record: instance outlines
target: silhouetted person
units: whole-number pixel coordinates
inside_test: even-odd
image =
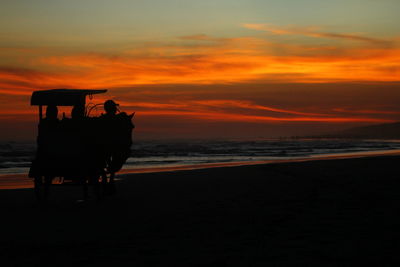
[[[101,172],[104,168],[104,164],[99,164],[99,160],[95,160],[99,157],[96,152],[95,136],[99,134],[96,130],[91,118],[85,117],[85,107],[82,105],[75,105],[71,111],[71,118],[67,118],[63,119],[62,123],[64,139],[63,142],[63,152],[65,153],[64,160],[64,165],[69,167],[64,170],[65,177],[76,182],[84,184],[84,198],[86,199],[88,195],[87,181],[93,183],[97,186],[95,182],[101,174]]]
[[[124,111],[117,114],[119,105],[112,100],[107,100],[104,104],[104,109],[106,113],[101,116],[100,118],[103,129],[104,137],[103,144],[107,169],[110,174],[109,188],[111,193],[115,193],[115,188],[114,181],[115,173],[119,171],[130,155],[130,147],[132,143],[131,134],[134,127],[131,121],[133,114],[129,117]],[[105,186],[107,182],[105,177],[102,178]]]
[[[79,105],[76,105],[72,108],[71,113],[71,119],[75,119],[75,120],[84,118],[85,114],[85,108],[83,106]]]
[[[39,163],[39,167],[45,178],[45,188],[44,197],[47,198],[49,185],[50,185],[52,180],[55,176],[54,169],[56,161],[57,149],[57,145],[59,137],[60,130],[59,126],[60,122],[58,119],[58,108],[53,105],[49,105],[46,110],[46,117],[41,120],[38,127],[38,135],[37,142],[38,146],[37,151],[37,156]],[[35,183],[36,182],[40,184],[42,183],[42,179],[36,179]]]
[[[116,103],[112,100],[106,100],[104,104],[104,109],[106,113],[104,116],[115,116],[118,110],[117,106],[119,106],[120,105]]]
[[[41,120],[38,127],[38,136],[37,140],[39,157],[47,158],[52,156],[51,155],[54,150],[53,146],[56,142],[58,135],[59,120],[57,119],[58,114],[58,110],[56,106],[49,105],[46,110],[46,117]]]
[[[69,173],[69,175],[74,177],[78,179],[84,176],[84,170],[85,172],[84,164],[86,157],[86,152],[85,145],[86,137],[85,135],[86,129],[84,113],[84,107],[80,105],[77,105],[72,108],[71,113],[71,118],[64,118],[61,123],[62,127],[63,140],[60,140],[64,157],[65,165],[70,167],[64,171]]]
[[[49,105],[46,110],[46,117],[41,120],[38,127],[38,138],[37,140],[39,153],[43,152],[43,153],[47,152],[47,151],[53,140],[53,139],[57,137],[55,136],[58,130],[59,123],[58,116],[58,109],[57,107],[53,105]]]

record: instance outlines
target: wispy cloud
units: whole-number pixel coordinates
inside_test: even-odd
[[[400,111],[381,110],[375,109],[357,109],[339,108],[334,108],[333,111],[339,113],[350,114],[354,115],[355,114],[364,114],[383,115],[400,115]]]
[[[0,92],[15,94],[24,94],[36,89],[41,89],[60,87],[83,88],[101,88],[169,84],[225,84],[266,81],[270,82],[301,83],[356,81],[398,81],[400,66],[400,49],[396,47],[387,48],[381,47],[346,47],[320,46],[272,43],[262,38],[234,38],[226,39],[211,46],[186,46],[185,41],[173,45],[156,44],[133,53],[131,48],[112,53],[72,53],[57,55],[40,54],[26,61],[23,67],[0,67]]]
[[[204,34],[194,34],[196,35],[181,36],[178,38],[183,40],[200,41],[222,41],[226,39],[222,38],[218,38],[212,37],[208,35]]]
[[[124,109],[131,111],[137,111],[140,116],[168,116],[191,117],[202,120],[253,122],[259,123],[268,122],[314,122],[337,123],[372,122],[393,122],[394,120],[389,118],[385,118],[370,116],[357,116],[342,113],[336,114],[336,111],[332,113],[316,113],[304,112],[297,110],[292,110],[284,109],[262,105],[249,101],[242,101],[226,99],[211,99],[207,100],[192,100],[176,101],[165,103],[143,102],[122,102]],[[256,114],[254,111],[258,111]]]
[[[209,121],[214,122],[224,122],[255,123],[259,124],[268,123],[287,123],[291,122],[308,123],[316,122],[319,123],[377,123],[394,122],[393,115],[398,115],[398,112],[388,112],[377,110],[368,109],[352,110],[343,108],[325,109],[321,107],[314,108],[315,112],[308,112],[305,108],[291,109],[261,104],[254,101],[229,99],[201,99],[201,95],[200,97],[189,99],[190,91],[186,94],[177,95],[175,100],[165,98],[158,98],[158,101],[150,101],[158,95],[154,92],[155,97],[147,96],[148,101],[136,100],[140,95],[140,92],[134,98],[119,97],[113,98],[120,104],[123,111],[129,112],[136,112],[142,121],[152,121],[156,116],[159,120],[163,118],[173,118],[202,123]],[[15,121],[29,118],[33,121],[32,109],[19,109],[15,107],[15,103],[4,103],[3,110],[0,119],[14,118]],[[96,98],[95,103],[100,103],[111,96],[100,95]],[[26,107],[29,98],[24,98]]]
[[[309,44],[272,41],[264,37],[245,37],[219,38],[201,34],[177,38],[172,42],[146,44],[140,47],[126,47],[109,51],[88,52],[60,51],[50,53],[26,51],[12,51],[8,53],[17,53],[23,64],[0,67],[0,94],[15,97],[26,97],[23,101],[28,104],[27,98],[33,90],[57,88],[111,88],[117,95],[129,92],[124,98],[126,102],[124,106],[145,116],[177,116],[189,119],[203,120],[257,122],[257,123],[294,121],[305,122],[384,122],[391,121],[398,114],[336,111],[332,110],[325,110],[317,103],[313,103],[317,109],[295,108],[296,90],[282,98],[290,104],[283,105],[279,102],[259,102],[246,100],[247,95],[254,94],[251,90],[247,91],[246,85],[266,83],[273,84],[360,82],[366,83],[399,81],[400,57],[400,50],[397,46],[385,47],[380,45],[372,46],[365,46],[366,39],[359,44],[322,45],[316,46]],[[186,88],[182,95],[163,95],[163,90],[156,93],[150,92],[146,102],[143,91],[137,93],[136,88],[179,85]],[[243,85],[241,100],[230,98],[231,92],[228,85]],[[211,97],[215,92],[210,89],[212,85],[223,85],[219,93],[225,97],[215,98]],[[202,87],[204,96],[194,97],[194,86]],[[304,31],[309,35],[321,35],[320,30],[311,28]],[[292,34],[295,30],[275,29],[276,34]],[[358,110],[371,111],[375,110],[359,103]],[[354,39],[354,36],[344,35],[336,38]],[[266,99],[270,89],[262,89]],[[10,111],[14,110],[12,103],[6,104]],[[24,53],[29,53],[29,57],[24,57]]]
[[[312,37],[324,38],[337,39],[344,39],[348,40],[366,42],[374,44],[383,45],[388,45],[392,43],[391,41],[387,40],[354,34],[338,33],[320,31],[318,27],[298,27],[294,26],[280,27],[270,24],[244,24],[243,26],[246,28],[251,29],[268,32],[273,34],[282,35],[302,35]]]
[[[275,113],[291,114],[295,115],[316,116],[330,116],[326,114],[313,113],[297,111],[293,110],[283,109],[268,106],[260,105],[253,103],[250,101],[225,100],[204,100],[202,101],[195,101],[192,103],[197,104],[198,104],[206,106],[219,107],[230,107],[246,109],[263,111],[267,111]]]
[[[394,120],[388,119],[373,118],[363,117],[331,117],[327,118],[321,117],[280,117],[245,114],[229,113],[224,112],[184,111],[153,111],[141,111],[139,116],[173,116],[193,118],[200,120],[223,121],[254,123],[265,123],[298,122],[313,122],[336,123],[361,123],[359,122],[377,123],[394,122]]]

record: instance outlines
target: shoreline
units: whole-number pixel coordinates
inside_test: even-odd
[[[185,165],[176,166],[158,167],[127,169],[123,169],[117,173],[116,178],[121,179],[130,174],[162,173],[182,171],[198,170],[220,168],[245,166],[277,164],[301,162],[305,162],[325,160],[329,160],[352,159],[370,157],[395,156],[400,156],[400,149],[395,149],[393,150],[365,151],[357,152],[336,153],[328,154],[320,154],[303,157],[284,159],[280,159],[256,161],[220,162],[222,163],[208,163]],[[27,189],[33,188],[33,183],[31,178],[29,178],[27,173],[17,173],[15,174],[0,174],[0,190]]]
[[[395,149],[393,150],[365,151],[359,152],[338,153],[326,154],[318,154],[305,157],[299,157],[287,159],[275,159],[271,160],[251,161],[224,162],[218,163],[207,163],[187,165],[175,166],[168,167],[148,168],[126,169],[121,170],[119,174],[151,173],[165,172],[187,170],[207,169],[216,168],[257,165],[270,164],[288,163],[295,162],[301,162],[323,160],[333,160],[338,159],[359,158],[367,157],[386,156],[400,156],[400,149]]]

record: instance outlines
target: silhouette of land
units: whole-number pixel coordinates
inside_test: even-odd
[[[334,133],[318,135],[319,136],[311,136],[314,138],[339,138],[362,139],[399,139],[400,135],[400,122],[396,122],[394,123],[388,123],[372,125],[360,127],[356,127]]]
[[[0,196],[2,235],[0,241],[1,266],[363,266],[394,266],[400,261],[399,248],[400,233],[398,229],[400,222],[399,209],[400,201],[398,189],[400,156],[382,156],[375,157],[244,166],[160,173],[129,174],[117,183],[118,194],[98,203],[94,198],[86,202],[76,202],[81,196],[80,188],[55,186],[47,206],[40,206],[35,200],[32,189],[0,190]]]

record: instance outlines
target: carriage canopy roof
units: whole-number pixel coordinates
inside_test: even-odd
[[[106,89],[99,90],[81,89],[54,89],[50,90],[33,91],[31,98],[31,105],[48,105],[65,106],[84,105],[86,96],[89,95],[98,94],[107,92]]]

